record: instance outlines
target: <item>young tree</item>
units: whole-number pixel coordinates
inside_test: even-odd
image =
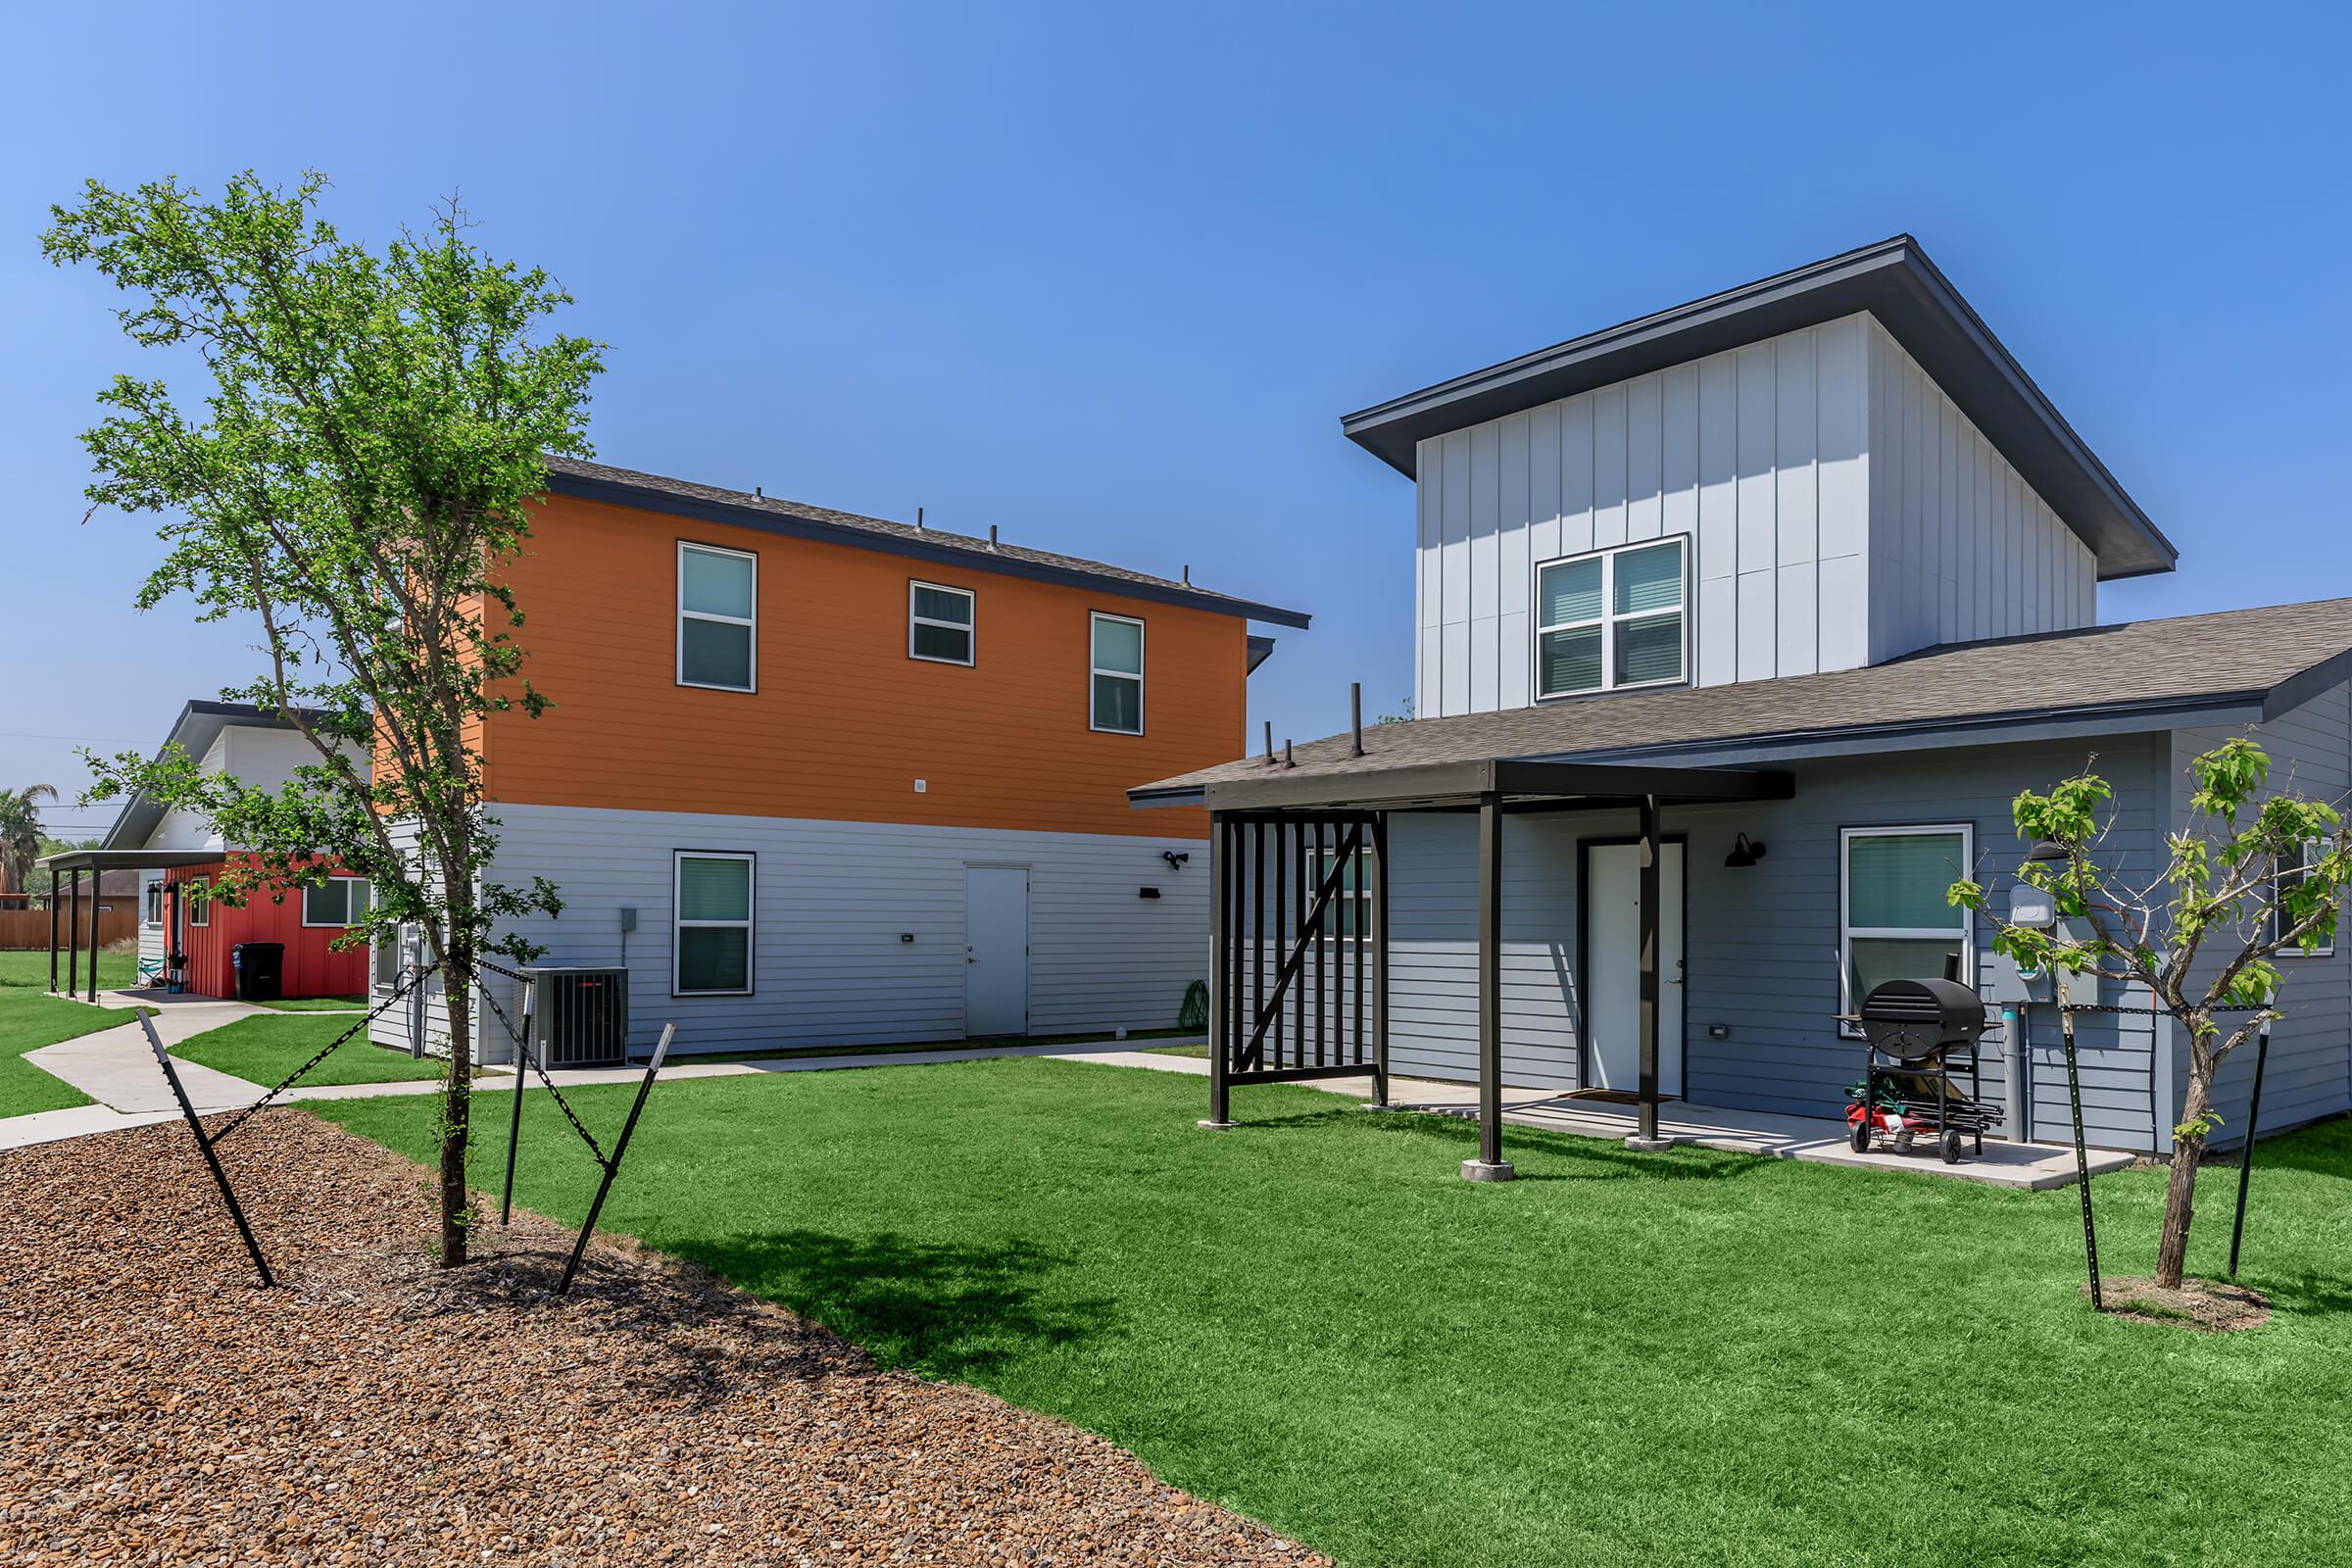
[[[488,954],[527,961],[537,950],[498,928],[517,915],[561,907],[551,884],[513,888],[487,880],[496,823],[483,812],[479,733],[486,715],[514,709],[535,717],[549,705],[522,675],[521,612],[499,576],[526,538],[548,453],[586,455],[585,407],[601,345],[537,328],[570,298],[544,272],[480,255],[455,201],[379,252],[341,238],[318,213],[321,175],[279,190],[246,172],[211,201],[172,178],[121,191],[90,181],[76,206],[54,208],[43,250],[55,265],[89,264],[131,298],[117,317],[133,344],[198,354],[210,382],[200,405],[179,403],[163,381],[118,376],[98,400],[109,413],[82,437],[94,463],[91,505],[162,514],[167,555],[138,595],[141,610],[184,591],[204,618],[258,622],[269,668],[250,685],[222,692],[286,716],[318,753],[280,789],[206,774],[187,756],[93,758],[96,799],[133,792],[212,818],[228,843],[250,849],[212,892],[231,903],[318,883],[334,861],[371,880],[377,896],[354,943],[417,925],[444,984],[449,1037],[440,1132],[441,1262],[465,1261],[474,965]]]
[[[2222,1121],[2212,1108],[2214,1082],[2221,1063],[2271,1020],[2282,976],[2271,959],[2283,951],[2330,945],[2352,874],[2352,836],[2335,807],[2286,790],[2264,796],[2271,760],[2255,742],[2238,737],[2192,760],[2191,819],[2167,839],[2167,861],[2154,877],[2137,883],[2102,858],[2112,819],[2098,820],[2111,787],[2091,771],[2061,781],[2046,795],[2023,792],[2012,805],[2020,840],[2059,852],[2021,863],[2016,880],[2049,893],[2060,923],[2049,929],[2013,925],[1974,880],[1953,883],[1950,901],[1984,914],[1995,927],[1994,947],[2026,967],[2143,986],[2188,1031],[2189,1068],[2170,1170],[2156,1274],[2158,1285],[2177,1289],[2182,1281],[2198,1167],[2209,1138]]]

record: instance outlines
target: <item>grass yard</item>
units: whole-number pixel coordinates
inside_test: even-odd
[[[293,1013],[281,1016],[250,1016],[195,1036],[172,1049],[174,1054],[267,1087],[277,1083],[327,1043],[359,1021],[358,1016]],[[437,1059],[420,1060],[354,1039],[337,1050],[302,1080],[307,1087],[434,1079],[442,1075]]]
[[[0,1118],[89,1104],[89,1099],[50,1073],[21,1059],[26,1052],[133,1020],[135,1014],[125,1009],[103,1009],[10,983],[0,987]]]
[[[363,1011],[369,1005],[368,998],[355,996],[270,1000],[259,1002],[252,1004],[276,1011],[294,1013],[309,1012]]]
[[[1235,1506],[1348,1563],[1514,1567],[1599,1562],[2004,1564],[2352,1561],[2352,1123],[2314,1129],[2262,1152],[2245,1278],[2278,1308],[2263,1329],[2222,1337],[2092,1315],[2081,1299],[2078,1200],[1699,1151],[1638,1157],[1611,1144],[1511,1131],[1506,1144],[1525,1180],[1496,1187],[1460,1181],[1473,1127],[1412,1114],[1374,1115],[1306,1088],[1257,1088],[1237,1097],[1245,1127],[1205,1133],[1198,1078],[1013,1057],[916,1067],[675,1082],[656,1089],[604,1223],[707,1265],[866,1345],[886,1361],[967,1382],[1110,1436],[1174,1484]],[[597,1173],[550,1104],[526,1105],[521,1201],[576,1223]],[[2151,1269],[2162,1172],[2101,1178],[2102,1260],[2116,1274]],[[434,1106],[401,1099],[311,1103],[312,1111],[424,1158]],[[2194,1266],[2217,1272],[2227,1242],[2230,1173],[2208,1170]],[[494,1188],[504,1154],[504,1101],[476,1107],[478,1186]],[[631,1087],[577,1093],[600,1135],[618,1128]]]
[[[49,961],[46,950],[0,950],[0,988],[22,988],[46,991],[49,981]],[[136,985],[136,954],[131,952],[100,954],[98,963],[100,989],[122,989]],[[86,986],[89,956],[85,951],[79,955],[79,978]],[[65,982],[68,970],[67,956],[60,952],[58,973],[61,986]]]
[[[1050,1046],[1054,1047],[1108,1043],[1120,1038],[1110,1033],[1087,1033],[1074,1035],[997,1037],[968,1040],[898,1042],[879,1044],[850,1044],[785,1048],[762,1051],[698,1055],[691,1059],[738,1061],[783,1060],[845,1055],[880,1055],[970,1050],[976,1053]],[[1147,1050],[1146,1042],[1200,1036],[1200,1030],[1131,1030],[1124,1040]],[[1204,1054],[1206,1047],[1197,1045],[1186,1049]]]

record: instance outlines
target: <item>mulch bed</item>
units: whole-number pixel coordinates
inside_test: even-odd
[[[2163,1288],[2151,1277],[2123,1277],[2102,1281],[2102,1298],[2108,1314],[2210,1333],[2259,1328],[2272,1317],[2270,1300],[2254,1289],[2188,1276],[2178,1289]],[[2088,1297],[2087,1282],[2080,1290]]]
[[[434,1225],[419,1167],[294,1110],[271,1110],[223,1152],[284,1288],[260,1291],[182,1125],[171,1124],[0,1154],[0,1563],[654,1564],[664,1563],[1312,1564],[1326,1561],[1243,1518],[1164,1485],[1108,1442],[968,1389],[882,1371],[841,1339],[662,1256],[597,1244],[568,1303],[549,1297],[570,1237],[536,1216],[476,1237],[488,1260],[447,1275],[429,1261]]]

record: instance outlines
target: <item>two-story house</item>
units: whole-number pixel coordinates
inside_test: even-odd
[[[1308,616],[1162,577],[1025,547],[592,464],[555,459],[527,546],[504,574],[526,617],[527,674],[555,706],[542,716],[491,714],[479,739],[484,791],[499,842],[491,879],[513,887],[542,875],[561,890],[562,915],[524,925],[550,965],[625,969],[633,1051],[675,1022],[681,1053],[1174,1027],[1202,967],[1208,875],[1204,812],[1139,818],[1122,794],[1134,778],[1204,765],[1242,748],[1248,673],[1273,647],[1248,623],[1305,628]],[[477,1025],[488,1060],[508,1058],[506,1025],[486,1007]],[[379,1043],[405,1044],[412,1019],[393,1007],[373,1027]],[[375,987],[388,990],[404,955],[380,945]],[[510,1020],[518,1001],[510,985],[493,982]]]
[[[2252,731],[2302,791],[2335,797],[2352,784],[2352,600],[2099,625],[2099,583],[2173,569],[2177,552],[1913,240],[1903,236],[1478,370],[1346,416],[1345,435],[1415,483],[1416,719],[1162,780],[1130,792],[1138,806],[1207,807],[1218,823],[1218,1064],[1212,1120],[1228,1117],[1232,1084],[1363,1072],[1479,1081],[1491,1133],[1501,1088],[1838,1116],[1863,1055],[1835,1018],[1883,978],[1939,974],[1947,954],[1997,1003],[2024,1000],[1984,928],[1945,902],[1951,880],[2016,865],[2011,798],[2095,763],[2118,791],[2112,853],[2150,869],[2187,808],[2183,763],[2225,734]],[[2083,1013],[2083,1100],[2092,1142],[2150,1151],[2168,1148],[2185,1042],[2169,1019]],[[2285,956],[2288,1016],[2274,1045],[2263,1123],[2280,1128],[2352,1105],[2346,959],[2333,951]],[[2063,1137],[2070,1118],[2054,1022],[2030,1008],[1985,1066],[1984,1096],[2006,1106],[2011,1136]],[[1329,882],[1322,939],[1286,970],[1283,936]],[[2223,1112],[2237,1126],[2249,1052],[2226,1079]]]

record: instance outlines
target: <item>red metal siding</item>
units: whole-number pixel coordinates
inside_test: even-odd
[[[198,995],[226,998],[236,994],[230,948],[244,942],[276,942],[285,945],[283,996],[290,998],[360,996],[368,990],[368,951],[364,948],[332,953],[328,944],[341,933],[340,928],[305,927],[301,924],[301,894],[292,890],[278,904],[265,894],[255,894],[243,908],[217,903],[209,905],[209,924],[182,926],[188,988]],[[219,867],[195,866],[169,870],[168,881],[208,880],[218,875]]]

